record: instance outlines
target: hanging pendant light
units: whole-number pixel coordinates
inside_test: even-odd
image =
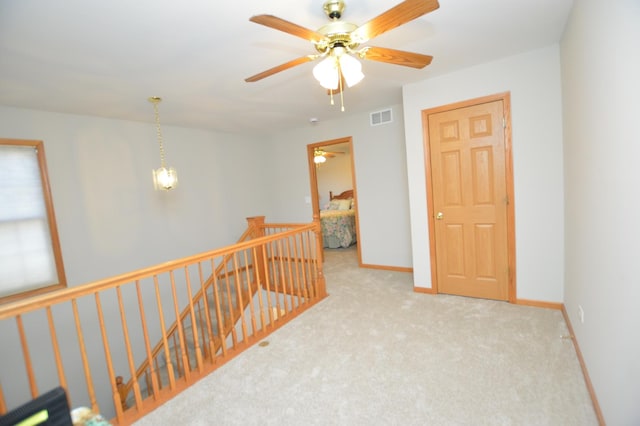
[[[163,99],[159,97],[151,97],[147,99],[153,104],[155,114],[155,118],[161,163],[158,169],[153,170],[153,174],[154,188],[157,190],[162,190],[167,191],[177,187],[178,183],[177,171],[172,167],[167,167],[165,163],[165,156],[161,129],[158,110],[158,105]]]

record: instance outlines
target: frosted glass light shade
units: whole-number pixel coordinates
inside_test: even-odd
[[[322,87],[333,90],[337,90],[339,82],[339,74],[338,65],[336,60],[334,56],[329,56],[316,65],[313,69],[313,73],[314,77],[318,80]]]
[[[323,163],[327,160],[326,159],[323,155],[315,155],[314,158],[314,162],[317,164]]]
[[[361,70],[363,65],[355,58],[348,54],[344,54],[339,57],[340,68],[343,76],[348,87],[351,87],[360,82],[364,77],[364,75]]]
[[[165,190],[167,191],[177,187],[178,183],[177,171],[172,167],[168,168],[164,166],[154,170],[153,171],[154,188],[157,190]]]
[[[340,73],[343,76],[348,87],[352,87],[361,81],[364,77],[362,70],[362,63],[348,53],[343,53],[338,56],[329,56],[316,65],[313,70],[314,77],[318,80],[322,87],[333,90],[337,90],[339,86]]]

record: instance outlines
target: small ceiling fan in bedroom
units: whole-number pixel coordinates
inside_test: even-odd
[[[314,31],[272,15],[258,15],[251,17],[250,21],[311,41],[317,53],[300,57],[245,79],[248,82],[255,82],[272,75],[304,63],[322,59],[313,69],[314,76],[333,98],[333,92],[342,94],[344,86],[350,87],[361,81],[364,76],[361,69],[361,63],[355,57],[364,59],[421,69],[432,62],[432,56],[387,48],[361,45],[382,34],[437,9],[439,5],[438,0],[406,0],[402,2],[360,26],[340,20],[345,7],[344,0],[326,0],[323,5],[323,10],[331,22]],[[344,103],[341,108],[344,112]]]
[[[337,151],[333,152],[329,151],[326,151],[319,147],[314,149],[314,163],[318,164],[326,162],[327,158],[332,158],[340,154],[346,154],[343,152]]]

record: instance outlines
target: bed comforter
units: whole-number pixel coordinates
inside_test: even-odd
[[[355,215],[355,209],[348,210],[323,210],[320,212],[323,241],[323,247],[328,248],[345,248],[357,242],[356,234]]]

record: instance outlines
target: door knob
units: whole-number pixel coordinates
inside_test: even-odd
[[[443,214],[442,212],[438,212],[436,215],[436,219],[438,220],[442,220],[444,215]]]

